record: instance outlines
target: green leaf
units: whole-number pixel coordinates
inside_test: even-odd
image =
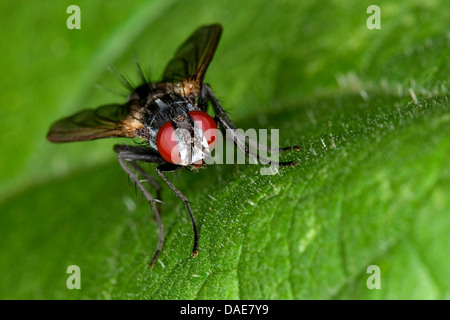
[[[1,35],[9,49],[3,51],[0,125],[4,132],[0,162],[0,299],[42,299],[449,299],[450,293],[448,248],[450,231],[449,108],[450,9],[447,4],[430,1],[380,1],[381,29],[369,30],[366,25],[368,1],[325,2],[305,1],[262,1],[244,6],[240,0],[208,4],[194,0],[188,5],[176,0],[95,3],[80,0],[81,30],[66,29],[68,3],[40,2],[17,7],[13,2],[2,3]],[[206,77],[237,127],[279,129],[281,145],[300,145],[302,150],[281,155],[283,160],[297,160],[298,166],[281,168],[276,176],[260,175],[261,165],[215,165],[195,173],[183,171],[168,175],[171,180],[190,200],[200,231],[199,255],[191,258],[193,236],[189,218],[181,201],[166,186],[162,194],[165,241],[159,262],[152,269],[147,267],[157,243],[157,226],[147,202],[127,178],[115,159],[112,144],[128,142],[124,139],[53,145],[44,140],[46,132],[52,121],[84,108],[123,101],[123,97],[95,88],[95,84],[123,92],[114,76],[106,71],[110,65],[137,80],[133,59],[136,54],[144,68],[150,67],[153,79],[157,79],[176,48],[198,26],[218,21],[224,28],[222,39]],[[69,265],[81,267],[81,290],[69,290],[66,285]],[[379,266],[381,289],[368,289],[370,265]],[[148,165],[151,174],[156,167]]]

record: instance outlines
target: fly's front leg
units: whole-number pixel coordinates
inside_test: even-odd
[[[162,189],[160,184],[137,163],[133,161],[134,162],[129,162],[136,170],[139,174],[145,178],[147,180],[143,180],[150,182],[156,190],[156,197],[155,201],[157,202],[158,211],[161,212],[161,204],[162,206],[161,195]],[[141,182],[143,182],[142,179]]]
[[[246,144],[247,144],[259,150],[264,150],[270,152],[278,152],[276,153],[292,150],[300,150],[300,147],[294,146],[283,148],[272,148],[258,143],[243,135],[243,134],[236,130],[234,126],[212,91],[208,85],[204,84],[202,88],[202,100],[207,101],[211,101],[214,110],[216,114],[215,118],[222,127],[224,131],[224,135],[230,134],[236,146],[240,148],[245,153],[256,158],[262,163],[280,166],[289,166],[296,165],[296,162],[292,161],[286,162],[281,162],[269,160],[251,151]]]
[[[124,145],[117,145],[113,147],[117,153],[117,157],[120,165],[130,178],[141,191],[150,205],[155,214],[155,218],[158,226],[158,241],[157,248],[150,263],[151,268],[155,264],[162,249],[164,237],[163,232],[163,226],[160,214],[161,206],[161,202],[153,197],[150,192],[146,189],[136,173],[130,168],[129,164],[140,174],[143,176],[155,186],[158,198],[160,198],[161,188],[157,181],[152,178],[137,162],[138,161],[156,163],[161,163],[165,161],[158,154],[147,148]]]
[[[192,253],[192,257],[195,257],[198,253],[198,234],[197,225],[194,217],[188,200],[172,183],[163,173],[176,170],[180,167],[169,163],[164,163],[157,167],[156,171],[160,176],[173,191],[182,201],[184,203],[189,215],[193,229],[194,236],[194,240]]]

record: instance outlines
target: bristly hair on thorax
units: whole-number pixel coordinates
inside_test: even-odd
[[[128,92],[127,97],[127,102],[130,112],[134,119],[145,125],[138,129],[138,136],[133,140],[136,145],[143,146],[149,146],[156,149],[156,138],[160,127],[165,123],[181,115],[186,115],[191,111],[197,109],[198,99],[198,95],[193,94],[191,91],[200,89],[194,88],[190,84],[181,82],[151,82],[149,69],[145,71],[135,57],[139,80],[139,85],[136,85],[132,79],[119,71],[115,68],[109,68]]]

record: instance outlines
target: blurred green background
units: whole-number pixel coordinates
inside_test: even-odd
[[[0,299],[450,299],[450,262],[448,255],[450,228],[449,110],[450,6],[449,1],[298,1],[276,0],[252,2],[234,1],[207,2],[203,1],[47,1],[3,2],[0,6],[1,59],[0,124],[2,130],[0,168]],[[194,260],[190,257],[192,231],[184,206],[166,187],[163,193],[165,245],[159,261],[152,270],[147,266],[157,242],[157,227],[147,203],[120,169],[111,146],[121,139],[53,145],[44,138],[52,121],[82,109],[126,100],[112,90],[127,93],[108,68],[113,67],[137,81],[135,56],[156,81],[177,47],[200,25],[219,22],[225,30],[206,78],[237,127],[279,129],[281,145],[302,145],[302,151],[283,155],[283,159],[296,159],[300,164],[294,168],[282,168],[277,176],[261,176],[257,165],[212,166],[198,173],[180,172],[169,176],[191,202],[200,230],[200,253]],[[68,30],[66,8],[74,3],[81,8],[81,30]],[[81,290],[69,290],[66,285],[68,265],[78,265],[81,270]],[[381,29],[368,30],[366,7],[375,4],[381,8]],[[367,288],[369,265],[380,267],[381,290]]]

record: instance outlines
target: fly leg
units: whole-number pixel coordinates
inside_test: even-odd
[[[241,134],[240,132],[236,131],[234,126],[212,91],[208,85],[204,84],[202,88],[202,99],[207,101],[211,101],[214,110],[216,114],[216,118],[224,130],[224,134],[230,134],[236,146],[240,148],[243,152],[256,158],[263,163],[267,164],[283,166],[292,166],[297,164],[293,161],[284,162],[280,162],[269,160],[251,151],[246,144],[254,147],[259,150],[263,150],[271,152],[282,152],[292,150],[300,150],[300,146],[294,146],[282,148],[274,148],[263,145],[256,142]]]
[[[166,183],[172,190],[183,202],[188,212],[191,222],[194,234],[194,240],[192,253],[192,257],[195,257],[198,253],[198,234],[197,225],[194,217],[188,200],[172,183],[163,173],[176,170],[180,167],[170,163],[165,163],[158,166],[156,170],[159,175]]]
[[[158,242],[156,250],[150,262],[151,268],[155,264],[162,249],[164,237],[163,232],[163,226],[160,214],[161,208],[161,201],[153,197],[150,192],[146,189],[136,173],[128,166],[130,165],[135,169],[137,173],[145,177],[156,189],[158,198],[160,199],[161,192],[161,188],[157,181],[147,173],[145,171],[136,161],[155,163],[160,163],[164,162],[160,155],[147,148],[124,145],[115,145],[114,149],[117,153],[118,162],[129,177],[141,191],[150,205],[155,214],[155,218],[158,226]]]
[[[117,153],[118,160],[123,169],[142,192],[153,209],[158,226],[159,234],[159,238],[156,251],[149,265],[153,266],[161,252],[164,238],[163,235],[163,227],[160,215],[160,206],[161,202],[153,197],[145,188],[142,184],[142,182],[129,166],[127,165],[128,163],[140,174],[152,183],[156,188],[158,194],[160,195],[160,185],[136,162],[147,162],[161,164],[157,167],[156,172],[184,203],[189,215],[192,225],[194,233],[194,243],[192,253],[193,258],[198,254],[198,232],[195,220],[188,200],[170,181],[164,174],[164,172],[174,171],[180,168],[180,166],[168,163],[155,151],[149,148],[124,145],[117,145],[113,147]]]

